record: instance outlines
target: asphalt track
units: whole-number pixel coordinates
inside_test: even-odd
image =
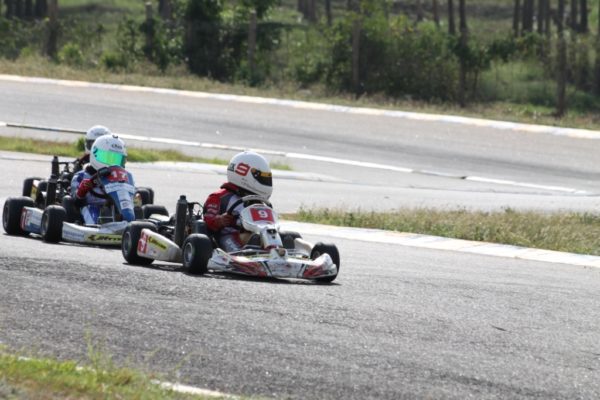
[[[70,245],[49,245],[34,239],[0,235],[0,342],[16,349],[30,349],[65,359],[85,360],[89,341],[120,362],[164,374],[165,379],[234,394],[303,399],[380,398],[537,398],[592,399],[600,397],[599,269],[309,235],[307,240],[335,240],[342,256],[342,273],[332,286],[286,281],[267,281],[210,275],[203,277],[190,276],[172,264],[143,268],[124,265],[119,251]],[[447,158],[443,170],[559,185],[588,191],[589,195],[573,195],[544,190],[468,182],[407,174],[394,174],[354,168],[350,178],[340,166],[325,167],[320,163],[294,163],[294,171],[331,177],[323,180],[280,177],[274,202],[290,210],[310,201],[312,193],[328,193],[323,199],[339,198],[340,192],[347,207],[358,204],[350,194],[351,186],[371,188],[374,197],[385,194],[390,185],[418,197],[414,184],[422,184],[442,194],[457,193],[455,204],[468,197],[476,207],[480,194],[497,194],[508,202],[526,206],[526,200],[553,199],[544,209],[553,210],[571,202],[582,201],[581,209],[594,206],[597,168],[592,162],[596,141],[536,134],[537,150],[526,144],[512,156],[509,151],[491,151],[495,143],[482,143],[480,133],[465,129],[464,140],[473,139],[472,154],[463,161],[458,154]],[[118,117],[127,103],[133,121],[149,134],[153,125],[152,112],[146,115],[147,130],[135,111],[160,101],[152,95],[99,93],[110,101],[97,101],[99,110],[92,112],[94,90],[0,84],[4,92],[14,96],[0,101],[0,120],[15,120],[22,107],[45,108],[48,121],[42,118],[43,110],[27,112],[27,121],[49,125],[86,126],[110,105]],[[217,173],[131,167],[138,183],[155,187],[158,202],[171,207],[182,190],[194,198],[202,198],[224,178]],[[436,140],[429,138],[413,164],[380,146],[385,157],[373,157],[364,141],[341,150],[322,150],[321,155],[416,167],[436,158],[428,152]],[[0,199],[19,193],[23,177],[47,172],[48,163],[0,158],[0,168],[7,178],[0,181]],[[353,138],[361,136],[338,116],[318,115],[324,127],[300,127],[289,114],[299,110],[271,112],[276,128],[286,125],[293,131],[328,133],[328,128],[345,123]],[[499,170],[486,163],[478,171],[474,163],[488,145]],[[197,108],[220,124],[219,106],[207,101]],[[392,126],[381,130],[407,130],[402,122],[383,119],[368,125]],[[552,170],[537,167],[553,158],[554,145],[564,148]],[[506,147],[520,148],[517,132],[503,132],[516,142],[496,137]],[[445,128],[452,142],[463,138],[459,125]],[[417,126],[428,137],[436,136],[437,123]],[[269,119],[258,106],[251,124]],[[403,198],[387,204],[391,208],[411,203]],[[370,190],[363,189],[358,199],[369,199]],[[490,200],[489,208],[500,207],[501,202]],[[169,129],[151,133],[165,137]],[[139,127],[131,125],[126,131],[136,133]],[[452,153],[453,144],[446,145],[447,153]],[[185,112],[174,123],[185,121]],[[189,119],[200,118],[190,110]],[[64,112],[49,112],[56,106]]]

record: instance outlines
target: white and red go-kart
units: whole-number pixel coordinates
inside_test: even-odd
[[[297,232],[280,232],[279,228],[278,217],[268,201],[258,196],[247,196],[231,206],[228,212],[236,209],[241,204],[245,205],[239,215],[240,225],[251,235],[247,245],[242,250],[229,253],[215,245],[216,241],[207,235],[203,221],[196,221],[193,231],[206,233],[190,233],[179,246],[176,239],[172,240],[158,232],[156,226],[151,223],[132,222],[123,234],[122,249],[125,259],[132,264],[150,264],[154,260],[181,263],[192,273],[203,274],[209,271],[233,273],[250,276],[263,277],[305,279],[322,282],[331,282],[338,276],[340,265],[340,258],[337,246],[320,242],[313,245],[302,239]]]

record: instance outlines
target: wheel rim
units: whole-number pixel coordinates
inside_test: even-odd
[[[194,248],[191,244],[192,243],[187,243],[184,248],[184,252],[183,257],[185,266],[189,266],[191,265],[191,261],[193,258],[195,253]]]
[[[123,246],[123,252],[126,257],[129,254],[132,247],[131,240],[131,235],[129,231],[128,231],[124,233],[123,242],[122,240]]]
[[[48,222],[48,218],[47,214],[43,214],[42,219],[40,231],[41,230],[42,237],[43,236],[45,236],[47,231],[48,231],[48,227],[49,223]]]
[[[3,226],[5,229],[6,230],[8,223],[8,203],[5,203],[4,207],[3,208]]]

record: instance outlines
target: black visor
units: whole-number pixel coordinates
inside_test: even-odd
[[[251,172],[253,177],[261,184],[267,186],[272,186],[272,176],[271,172],[264,172],[259,170],[255,168],[252,168]]]

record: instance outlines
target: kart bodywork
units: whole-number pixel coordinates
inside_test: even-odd
[[[98,245],[120,245],[122,234],[129,222],[135,220],[134,199],[136,191],[132,175],[122,168],[114,166],[100,170],[94,178],[105,194],[108,203],[101,208],[97,225],[85,225],[74,222],[79,219],[77,210],[53,204],[41,209],[37,207],[32,199],[27,197],[10,198],[6,200],[3,213],[3,227],[8,234],[21,235],[36,234],[41,236],[45,241],[55,243],[61,240],[83,244]]]
[[[169,236],[162,233],[156,224],[145,222],[133,222],[125,231],[122,246],[123,255],[128,262],[134,264],[149,264],[154,260],[181,263],[193,273],[203,274],[209,271],[230,273],[260,277],[306,279],[318,281],[331,282],[337,277],[340,265],[339,253],[336,246],[332,244],[318,243],[313,245],[302,239],[297,232],[280,232],[277,215],[268,201],[257,196],[246,196],[241,200],[245,206],[239,215],[239,220],[249,238],[247,245],[239,251],[227,252],[217,246],[217,242],[207,230],[204,222],[198,219],[181,230],[190,232],[182,241],[182,235]]]

